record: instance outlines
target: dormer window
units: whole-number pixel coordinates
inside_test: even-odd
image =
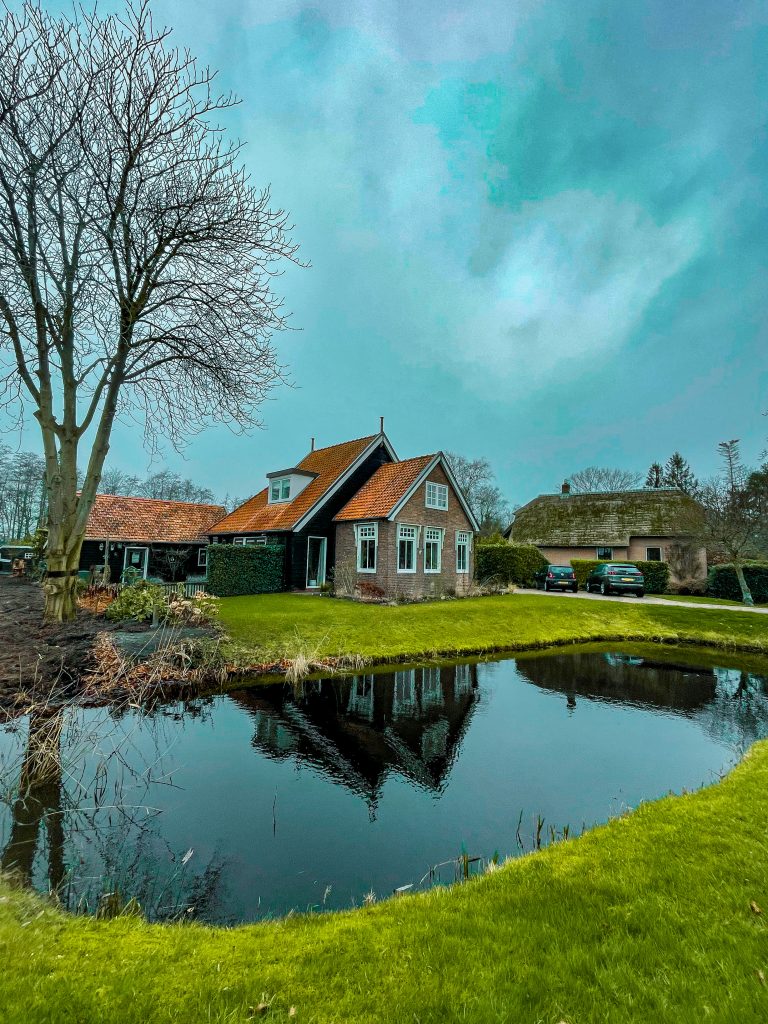
[[[270,483],[270,502],[275,503],[289,501],[291,489],[291,480],[290,476],[283,477],[272,479]]]

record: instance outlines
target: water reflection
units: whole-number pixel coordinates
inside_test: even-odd
[[[424,789],[439,794],[444,788],[472,716],[478,694],[477,664],[463,664],[445,667],[406,668],[391,674],[368,674],[306,682],[295,687],[275,686],[233,692],[230,698],[251,715],[255,724],[252,745],[267,757],[278,760],[289,758],[318,770],[367,800],[372,818],[387,775],[396,772]]]
[[[430,867],[466,851],[468,856],[509,855],[518,850],[517,825],[545,819],[548,827],[591,825],[645,799],[712,781],[757,739],[768,735],[768,682],[749,670],[690,665],[688,652],[651,656],[611,652],[562,654],[447,666],[427,665],[384,673],[242,688],[226,696],[158,707],[152,711],[70,708],[0,728],[0,864],[41,889],[59,891],[67,907],[97,908],[105,891],[138,898],[151,918],[193,912],[204,920],[230,922],[314,907],[347,907],[371,889],[385,895],[404,885],[418,884]]]

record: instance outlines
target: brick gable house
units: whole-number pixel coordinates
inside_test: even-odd
[[[206,571],[207,532],[226,512],[225,507],[217,505],[100,494],[96,498],[88,520],[80,561],[80,570],[90,570],[97,566],[109,565],[111,579],[117,582],[128,568],[134,569],[142,577],[170,578],[171,572],[165,555],[170,550],[187,554],[183,563],[177,566],[176,577],[179,581],[193,575],[204,576]]]
[[[295,466],[267,473],[267,486],[208,531],[213,543],[254,544],[278,544],[284,548],[284,580],[286,589],[317,590],[329,580],[332,571],[339,586],[341,565],[358,596],[376,587],[383,595],[417,597],[452,588],[460,592],[468,588],[472,576],[473,538],[478,526],[442,453],[400,461],[382,428],[379,433],[319,449],[314,448]]]

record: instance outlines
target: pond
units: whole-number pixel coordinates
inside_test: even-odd
[[[712,783],[731,767],[754,740],[768,735],[768,679],[741,663],[740,668],[712,666],[712,657],[686,652],[594,650],[435,666],[285,684],[250,685],[229,694],[156,708],[151,712],[82,709],[47,719],[17,721],[0,730],[0,852],[4,868],[14,867],[44,891],[53,886],[67,907],[92,911],[106,890],[138,898],[150,918],[189,915],[212,922],[237,922],[298,911],[351,907],[406,887],[421,888],[479,870],[495,855],[503,858],[605,821],[647,800]]]

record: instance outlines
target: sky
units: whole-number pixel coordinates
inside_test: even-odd
[[[400,458],[445,449],[488,458],[510,503],[521,504],[589,464],[642,469],[680,449],[701,477],[715,471],[717,442],[739,437],[747,460],[756,461],[768,438],[768,2],[707,0],[579,0],[250,0],[155,0],[156,20],[174,27],[173,40],[220,70],[220,84],[243,99],[227,126],[246,143],[245,160],[256,184],[270,183],[275,204],[289,210],[307,269],[289,268],[278,284],[294,329],[275,338],[292,381],[261,408],[265,427],[241,438],[218,426],[196,437],[182,458],[170,449],[164,463],[217,493],[246,496],[262,488],[266,472],[294,464],[307,452],[311,435],[320,446],[376,432],[380,417]],[[160,468],[138,449],[135,427],[117,427],[108,464],[134,473]],[[21,439],[27,448],[37,443],[31,427]]]

